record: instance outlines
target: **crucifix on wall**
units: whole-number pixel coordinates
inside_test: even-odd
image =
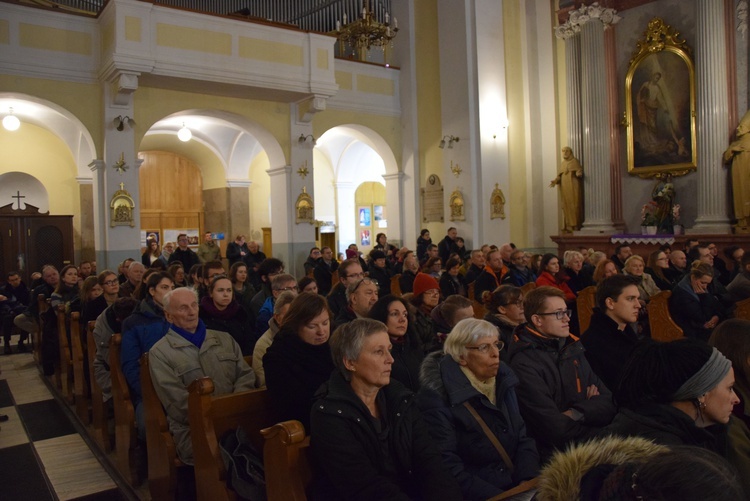
[[[11,197],[17,199],[17,202],[18,205],[17,210],[22,210],[21,203],[21,199],[27,197],[20,195],[20,191],[17,191],[17,194]],[[12,202],[15,203],[16,203],[16,202]]]

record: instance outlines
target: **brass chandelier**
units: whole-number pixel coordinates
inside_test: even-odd
[[[342,55],[346,45],[350,46],[357,52],[359,59],[365,61],[368,51],[373,47],[378,47],[386,51],[388,47],[392,47],[392,41],[399,30],[397,19],[393,17],[393,26],[391,26],[389,12],[384,13],[384,23],[376,19],[366,2],[359,18],[347,24],[347,15],[343,14],[343,25],[341,21],[336,21],[336,37],[338,38]]]

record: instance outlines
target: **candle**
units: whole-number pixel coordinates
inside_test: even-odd
[[[338,19],[336,22],[336,29],[337,31],[341,31],[341,23]]]
[[[390,17],[388,12],[386,12],[385,15],[385,23],[388,24],[390,20]]]
[[[347,15],[345,12],[343,15],[343,24],[346,25],[347,23]]]
[[[397,18],[394,17],[393,20],[394,28],[397,29],[398,29],[398,25]]]
[[[364,19],[366,18],[366,14],[367,12],[365,7],[363,7],[362,12],[362,18]]]

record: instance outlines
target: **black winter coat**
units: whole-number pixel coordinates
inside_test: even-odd
[[[313,271],[314,277],[318,287],[319,294],[324,295],[328,295],[333,285],[332,278],[333,280],[333,273],[337,271],[339,266],[338,262],[334,260],[331,261],[330,266],[321,258],[317,263]]]
[[[419,375],[420,367],[424,359],[424,350],[418,337],[410,327],[401,339],[395,339],[391,338],[392,344],[391,354],[394,360],[391,370],[391,379],[399,382],[407,388],[414,392],[418,391],[420,386],[419,379]]]
[[[509,350],[510,365],[520,381],[517,391],[521,411],[531,436],[536,438],[538,448],[543,459],[555,448],[562,449],[570,442],[584,440],[596,434],[600,428],[610,423],[616,412],[610,391],[596,375],[586,360],[583,346],[574,337],[547,339],[533,333],[525,323],[517,328],[515,339]],[[587,388],[591,385],[596,385],[600,395],[587,399]],[[575,420],[562,413],[571,409],[583,415],[581,419]]]
[[[669,405],[663,404],[649,404],[637,410],[622,408],[615,417],[611,424],[601,431],[601,436],[616,435],[624,437],[636,436],[648,439],[658,444],[667,445],[686,445],[699,447],[711,450],[725,457],[727,456],[727,427],[723,425],[715,425],[705,428],[698,427],[692,419],[682,411]]]
[[[580,340],[586,351],[586,358],[595,374],[603,381],[606,386],[614,391],[619,387],[619,382],[624,368],[638,342],[637,335],[631,326],[627,324],[623,331],[619,331],[618,324],[599,309],[595,307],[589,328],[582,336]]]
[[[690,282],[690,277],[686,276],[675,286],[669,299],[669,310],[673,319],[682,329],[686,337],[707,341],[713,331],[702,326],[715,315],[722,317],[722,307],[718,300],[710,292],[697,294],[693,291]]]
[[[243,356],[253,355],[254,345],[257,340],[253,333],[254,329],[249,315],[243,307],[235,300],[226,308],[234,313],[230,315],[222,315],[222,312],[217,312],[210,297],[206,297],[201,300],[200,317],[208,329],[225,332],[229,334],[237,343],[241,349]]]
[[[496,379],[496,404],[492,404],[487,397],[476,390],[449,354],[433,353],[425,359],[421,372],[422,387],[418,395],[417,402],[433,439],[440,449],[444,462],[461,486],[463,498],[470,500],[491,498],[527,479],[535,477],[539,470],[539,458],[533,438],[526,436],[526,426],[520,414],[515,388],[520,381],[505,363],[500,364]],[[480,415],[505,449],[514,464],[513,472],[509,469],[478,423],[463,404],[468,401]]]
[[[339,372],[334,372],[326,386],[319,393],[320,398],[313,406],[311,418],[311,452],[316,470],[311,491],[310,500],[409,500],[413,499],[436,500],[461,500],[461,492],[455,480],[447,471],[429,435],[416,407],[413,394],[395,381],[379,390],[377,401],[383,417],[376,421]]]
[[[310,430],[310,411],[315,393],[322,384],[328,380],[334,367],[328,342],[321,345],[311,345],[301,340],[296,333],[282,328],[276,336],[263,358],[267,389],[277,416],[277,421],[298,420],[304,425],[306,430]]]

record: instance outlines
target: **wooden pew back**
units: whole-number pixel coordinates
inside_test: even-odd
[[[402,297],[402,291],[400,286],[400,282],[401,274],[397,274],[391,277],[391,285],[390,289],[392,294],[398,297]]]
[[[122,339],[121,334],[115,333],[110,340],[109,360],[115,421],[115,446],[118,468],[126,479],[133,485],[138,485],[140,481],[137,469],[135,455],[135,449],[137,445],[137,435],[135,421],[135,414],[128,386],[121,368],[120,361],[121,343]]]
[[[589,328],[591,319],[595,305],[596,286],[589,286],[580,291],[576,299],[580,333],[582,334]]]
[[[285,421],[260,431],[266,441],[263,450],[267,497],[267,501],[306,501],[306,490],[312,478],[308,457],[309,449],[309,437],[306,437],[303,425],[298,421]]]
[[[65,306],[61,304],[57,306],[56,316],[57,314],[57,332],[59,352],[59,359],[60,377],[59,379],[61,386],[62,395],[68,404],[72,404],[74,400],[73,387],[73,379],[72,356],[70,346],[68,340],[68,328],[66,324]]]
[[[226,488],[226,472],[220,452],[219,441],[226,432],[241,426],[248,433],[250,441],[259,452],[263,450],[264,442],[260,430],[274,423],[274,415],[266,389],[253,390],[230,394],[213,396],[214,384],[210,378],[206,377],[196,380],[189,386],[188,411],[194,457],[194,462],[198,500],[213,501],[237,499],[235,494]]]
[[[521,287],[522,292],[524,296],[536,288],[536,286],[535,282],[528,282]]]
[[[672,293],[671,291],[663,291],[651,297],[647,306],[652,339],[667,342],[682,338],[684,334],[681,328],[675,323],[670,314],[668,306],[668,301]]]
[[[73,392],[75,401],[76,413],[84,425],[88,425],[90,421],[89,410],[90,399],[89,401],[90,391],[84,368],[85,366],[84,362],[86,351],[83,344],[81,328],[79,321],[80,317],[80,312],[72,312],[70,324],[71,354],[73,379]]]
[[[734,311],[734,317],[742,319],[750,320],[750,298],[746,298],[748,299],[741,300],[736,303],[736,307]]]
[[[33,355],[35,361],[38,365],[42,365],[41,352],[41,334],[44,323],[44,313],[46,313],[50,306],[44,294],[39,294],[37,297],[39,317],[35,319],[38,323],[38,327],[36,331],[32,333]]]

